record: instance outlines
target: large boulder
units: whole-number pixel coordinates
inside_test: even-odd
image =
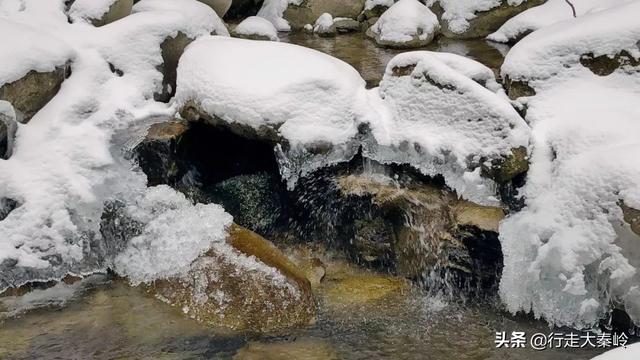
[[[17,127],[15,112],[11,104],[5,101],[0,101],[0,159],[7,159],[11,156]]]
[[[359,14],[363,11],[365,0],[354,0],[350,1],[332,0],[303,0],[300,5],[289,5],[284,12],[284,17],[289,23],[293,29],[301,29],[307,24],[313,24],[323,13],[328,13],[335,17],[357,18]]]
[[[374,25],[367,31],[367,35],[375,39],[376,43],[383,46],[401,48],[417,48],[426,46],[433,40],[440,28],[438,18],[427,7],[416,0],[400,0],[383,13]]]
[[[225,15],[232,5],[232,0],[197,0],[199,1],[206,4],[212,8],[218,15],[221,19]]]
[[[432,9],[441,18],[442,31],[445,36],[452,38],[483,38],[497,30],[508,20],[514,16],[532,7],[543,4],[547,0],[503,0],[490,2],[480,1],[469,1],[463,2],[459,0],[438,0],[433,4]]]
[[[101,1],[91,0],[75,0],[69,9],[69,18],[74,21],[84,21],[89,22],[95,26],[103,26],[123,18],[131,14],[134,1],[132,0],[105,0]]]
[[[179,309],[188,316],[202,322],[217,326],[221,325],[236,330],[267,332],[307,325],[315,320],[316,308],[309,281],[301,271],[279,250],[273,244],[256,234],[233,224],[229,230],[228,244],[234,249],[229,249],[231,253],[213,249],[194,261],[188,273],[181,277],[155,281],[148,289],[159,299]]]

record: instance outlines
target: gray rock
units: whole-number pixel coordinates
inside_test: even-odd
[[[5,101],[0,101],[0,159],[7,159],[11,156],[17,127],[15,112],[11,104]]]
[[[127,16],[131,14],[133,5],[133,0],[115,0],[109,8],[100,18],[96,19],[89,19],[92,24],[97,27],[102,26],[114,22]]]
[[[340,0],[304,0],[300,6],[290,5],[284,13],[284,17],[290,24],[293,30],[301,29],[307,24],[313,24],[318,17],[325,13],[329,13],[335,18],[343,17],[348,18],[357,18],[359,14],[363,11],[365,0],[352,0],[348,1]]]

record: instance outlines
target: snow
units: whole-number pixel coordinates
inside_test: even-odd
[[[265,19],[257,16],[251,16],[242,21],[234,30],[236,34],[250,36],[258,36],[267,38],[273,41],[279,41],[279,40],[276,28],[274,27],[272,23]]]
[[[262,6],[257,15],[266,19],[274,25],[278,31],[290,31],[291,28],[287,20],[286,21],[283,17],[284,12],[289,5],[301,5],[304,0],[265,0]]]
[[[497,7],[502,3],[506,1],[511,6],[517,6],[527,1],[528,0],[437,0],[440,4],[444,12],[442,16],[443,20],[447,21],[449,29],[454,33],[464,33],[470,26],[469,21],[473,19],[477,16],[476,13],[490,10]]]
[[[103,269],[113,254],[103,253],[110,248],[100,236],[99,227],[103,206],[107,200],[121,199],[125,202],[137,198],[146,190],[145,176],[132,170],[132,164],[122,157],[123,148],[143,125],[143,120],[154,114],[170,114],[175,110],[153,101],[153,93],[162,88],[162,74],[156,69],[162,62],[160,44],[167,38],[181,32],[194,37],[215,32],[227,33],[221,21],[208,6],[192,0],[143,0],[136,4],[135,13],[117,22],[98,28],[83,23],[69,24],[65,15],[63,2],[25,1],[18,10],[2,1],[2,13],[9,17],[0,19],[9,32],[26,29],[22,43],[9,39],[25,54],[0,55],[3,79],[16,79],[33,66],[42,70],[51,69],[50,61],[65,63],[72,53],[72,75],[65,80],[57,95],[25,125],[18,129],[13,155],[8,161],[0,161],[0,198],[14,199],[21,205],[0,222],[0,265],[3,276],[0,283],[0,292],[10,285],[18,286],[28,281],[58,279],[68,272],[85,273]],[[121,70],[123,75],[114,74],[109,67]]]
[[[500,233],[505,265],[500,287],[501,297],[510,311],[532,311],[552,324],[580,328],[590,327],[608,312],[611,301],[627,303],[627,312],[637,324],[640,319],[640,308],[634,304],[639,277],[640,257],[637,248],[637,239],[623,219],[619,201],[636,208],[640,205],[640,145],[638,141],[640,110],[640,72],[622,68],[607,76],[597,76],[579,63],[580,55],[586,53],[613,55],[625,49],[636,56],[640,55],[636,43],[640,37],[640,25],[637,21],[640,3],[636,2],[562,22],[539,30],[526,37],[511,50],[502,68],[503,75],[528,82],[537,91],[535,96],[519,100],[527,106],[526,120],[532,125],[533,150],[527,182],[521,193],[525,196],[526,207],[501,223]]]
[[[616,348],[605,353],[592,359],[593,360],[635,360],[640,358],[640,343],[636,343],[625,347]]]
[[[548,0],[546,3],[527,10],[510,19],[499,29],[494,33],[488,36],[487,39],[498,42],[507,42],[512,41],[528,33],[565,20],[573,19],[573,12],[571,8],[565,0]],[[599,11],[633,1],[635,0],[582,0],[573,2],[577,16]]]
[[[115,258],[115,269],[119,274],[127,276],[130,282],[135,285],[161,278],[168,278],[186,273],[194,260],[211,248],[217,247],[226,240],[228,227],[232,222],[232,218],[221,206],[198,204],[194,205],[181,194],[176,192],[167,186],[160,186],[146,191],[142,197],[128,207],[127,214],[132,220],[145,225],[140,234],[130,240],[127,248]]]
[[[394,5],[395,1],[396,0],[366,0],[364,10],[371,10],[375,8],[377,6],[390,7]]]
[[[438,19],[425,5],[416,0],[400,0],[383,13],[378,20],[369,30],[378,37],[382,42],[406,43],[415,39],[426,40],[433,37],[440,27]]]
[[[75,0],[69,9],[68,15],[74,22],[81,21],[88,21],[96,19],[101,19],[103,15],[107,13],[112,5],[119,0]]]
[[[12,50],[0,52],[0,72],[0,86],[18,80],[31,71],[42,72],[50,72],[72,60],[75,56],[75,52],[71,46],[61,38],[41,29],[35,24],[24,24],[13,21],[9,18],[0,17],[0,32],[3,38],[3,46]]]

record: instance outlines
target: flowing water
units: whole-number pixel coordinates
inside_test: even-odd
[[[522,317],[514,317],[501,311],[497,301],[467,302],[425,294],[416,287],[372,302],[352,304],[333,304],[320,296],[318,322],[306,328],[292,330],[288,333],[266,336],[234,333],[201,325],[144,293],[106,275],[98,275],[71,285],[62,283],[46,291],[37,291],[23,297],[0,297],[0,359],[197,359],[201,358],[274,359],[458,359],[588,359],[604,351],[600,349],[553,349],[535,352],[529,347],[522,349],[495,349],[496,332],[524,331],[529,335],[540,332],[547,334],[552,331],[544,322]],[[283,35],[283,41],[310,47],[340,58],[355,67],[372,88],[379,83],[387,62],[400,51],[380,48],[360,34],[349,34],[327,39],[303,34]],[[453,52],[473,58],[497,71],[508,48],[494,46],[483,41],[462,41],[440,40],[425,50]],[[128,147],[126,139],[119,144]]]

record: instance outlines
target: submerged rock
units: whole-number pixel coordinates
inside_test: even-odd
[[[284,17],[289,23],[293,29],[301,29],[307,24],[314,23],[322,14],[327,13],[337,18],[340,17],[356,19],[363,9],[365,0],[354,0],[350,1],[334,0],[308,0],[302,2],[298,5],[292,4],[288,6],[284,13]]]
[[[29,72],[24,76],[18,80],[0,85],[0,100],[5,100],[11,103],[15,109],[18,122],[26,123],[43,107],[56,95],[69,70],[69,65],[56,67],[52,72],[40,72],[33,70]]]
[[[292,327],[304,326],[314,321],[316,308],[309,281],[299,269],[279,250],[272,244],[260,236],[234,224],[230,229],[228,243],[237,251],[245,255],[238,257],[213,249],[193,262],[188,273],[182,277],[156,281],[148,289],[158,298],[180,309],[188,316],[202,322],[217,326],[221,325],[236,330],[263,332],[276,331]]]
[[[5,101],[0,101],[0,159],[8,159],[12,155],[13,145],[17,128],[15,112],[11,104]]]
[[[476,38],[483,38],[499,29],[505,22],[514,16],[532,7],[540,5],[548,0],[520,0],[522,1],[502,0],[493,2],[493,7],[486,9],[488,3],[484,2],[473,3],[475,2],[466,2],[470,5],[461,4],[460,0],[436,0],[431,9],[441,18],[442,32],[446,37],[467,39]]]

